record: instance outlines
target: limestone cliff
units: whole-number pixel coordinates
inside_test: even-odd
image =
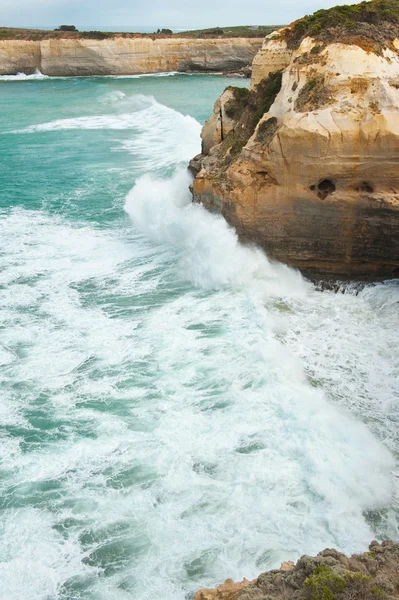
[[[230,89],[217,103],[214,114],[203,130],[203,156],[197,158],[198,174],[193,184],[194,199],[223,214],[243,239],[257,242],[272,257],[311,273],[336,277],[381,278],[399,275],[399,39],[391,39],[377,49],[368,47],[364,39],[335,42],[333,36],[322,42],[306,34],[295,46],[285,32],[269,36],[254,60],[251,89],[248,93]],[[367,30],[369,35],[374,35],[371,25]]]
[[[23,72],[29,75],[39,69],[44,75],[59,76],[103,75],[124,75],[173,71],[181,72],[196,71],[204,72],[233,71],[246,67],[252,63],[253,58],[262,44],[262,40],[257,38],[227,38],[203,39],[172,37],[168,38],[128,38],[116,37],[107,40],[84,39],[47,39],[38,41],[5,40],[0,42],[0,75],[8,75]]]
[[[217,588],[201,590],[195,595],[194,600],[358,600],[397,600],[399,596],[399,544],[389,541],[380,544],[376,540],[370,544],[369,552],[348,558],[335,550],[326,549],[315,557],[304,556],[296,563],[283,563],[281,569],[264,573],[256,580],[252,582],[245,581],[235,584],[230,580]]]

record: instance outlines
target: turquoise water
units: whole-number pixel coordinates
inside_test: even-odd
[[[363,550],[373,538],[398,537],[398,360],[398,281],[369,286],[360,292],[348,285],[345,294],[321,293],[288,267],[270,263],[260,250],[241,246],[223,220],[190,203],[186,162],[200,150],[200,128],[224,86],[238,82],[221,77],[180,75],[164,77],[51,79],[47,78],[0,78],[0,426],[0,534],[0,597],[9,600],[126,600],[185,600],[198,588],[217,584],[228,578],[251,578],[285,560],[333,546],[348,552]]]

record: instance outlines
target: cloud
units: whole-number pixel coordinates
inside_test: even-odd
[[[11,26],[32,26],[55,27],[62,23],[72,23],[79,27],[99,28],[104,27],[129,27],[133,30],[141,26],[198,28],[202,27],[245,24],[283,24],[321,8],[327,8],[336,4],[336,0],[279,0],[231,0],[221,3],[214,0],[202,0],[201,4],[189,3],[185,0],[116,0],[12,0],[0,0],[0,24]]]

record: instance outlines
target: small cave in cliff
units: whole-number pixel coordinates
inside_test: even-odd
[[[318,189],[320,192],[324,192],[328,194],[332,193],[336,191],[336,187],[334,183],[330,180],[328,179],[323,179],[318,185]]]
[[[332,181],[328,179],[323,179],[317,186],[314,184],[311,185],[310,188],[311,191],[316,191],[317,189],[317,194],[320,199],[324,199],[330,194],[336,191],[336,187],[333,181]]]
[[[373,193],[374,191],[374,189],[372,185],[367,182],[363,182],[358,186],[356,187],[356,191],[368,193]]]

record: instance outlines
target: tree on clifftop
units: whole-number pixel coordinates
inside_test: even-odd
[[[61,25],[58,30],[63,31],[78,31],[76,27],[72,25]]]

